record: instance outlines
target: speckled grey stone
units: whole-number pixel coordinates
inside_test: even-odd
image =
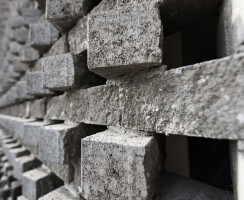
[[[25,147],[36,156],[38,156],[38,137],[41,127],[49,124],[50,123],[39,121],[35,121],[37,122],[25,123],[24,126],[24,131],[23,138],[22,142]]]
[[[79,54],[87,50],[87,16],[84,17],[78,21],[74,28],[73,28],[69,31],[68,42],[69,40],[70,51],[75,54]]]
[[[43,88],[42,77],[42,72],[30,72],[28,73],[27,74],[27,93],[32,95],[41,96],[45,96],[52,95],[55,94],[47,89]]]
[[[69,53],[66,54],[59,55],[47,57],[42,59],[43,77],[43,87],[55,90],[68,90],[70,89],[79,87],[81,84],[81,79],[82,73],[86,70],[82,68],[80,64],[81,62],[81,57],[77,55]]]
[[[94,3],[97,1],[91,0],[46,0],[46,17],[48,21],[49,21],[60,30],[63,32],[65,32],[75,24],[76,20],[85,16],[94,5]]]
[[[17,95],[19,101],[34,99],[33,98],[33,96],[27,94],[27,85],[26,81],[19,81],[16,83]]]
[[[40,54],[39,51],[38,51],[35,49],[31,47],[27,46],[23,48],[20,52],[20,54],[21,62],[31,64],[38,60],[40,58]]]
[[[29,116],[34,119],[43,119],[45,117],[46,111],[46,98],[41,98],[43,99],[38,99],[30,102],[30,105]]]
[[[74,170],[74,164],[80,161],[80,152],[76,150],[80,148],[80,139],[86,136],[86,132],[82,128],[82,126],[62,124],[53,125],[45,126],[41,127],[38,134],[38,158],[47,166],[58,176],[67,183],[71,182],[73,180]]]
[[[40,23],[38,24],[31,24],[29,30],[29,41],[31,46],[41,51],[44,51],[51,47],[59,38],[59,31],[49,23]]]
[[[18,72],[22,73],[25,72],[26,72],[29,67],[29,65],[25,63],[19,62],[15,62],[11,64],[13,65],[15,71]]]
[[[88,68],[92,71],[106,78],[110,78],[117,77],[121,75],[151,67],[160,65],[162,61],[162,40],[163,30],[161,22],[158,4],[154,2],[147,2],[124,8],[110,11],[101,12],[97,14],[90,15],[88,18]]]
[[[68,186],[63,186],[47,194],[40,198],[38,199],[41,200],[82,200],[82,199],[78,197],[76,193],[72,191],[68,188],[66,187]]]
[[[212,138],[240,139],[244,137],[243,133],[244,129],[244,95],[244,70],[243,66],[244,60],[244,54],[239,54],[228,57],[222,59],[209,61],[193,65],[165,71],[163,67],[153,69],[119,78],[112,81],[105,86],[94,87],[84,90],[74,91],[55,98],[51,99],[48,105],[46,119],[58,119],[95,124],[120,126],[133,129],[152,132],[180,135],[197,136]]]
[[[155,187],[154,183],[160,169],[159,158],[160,158],[159,151],[155,138],[151,136],[140,136],[133,134],[121,134],[117,132],[109,130],[85,138],[81,140],[81,193],[84,198],[88,200],[111,199],[137,199],[150,200],[153,198]]]
[[[62,181],[56,177],[56,176],[46,169],[44,168],[37,168],[24,173],[22,179],[22,190],[23,196],[24,196],[29,200],[37,200],[42,196],[59,187],[62,185]]]
[[[11,42],[9,45],[10,51],[15,54],[20,54],[18,53],[22,50],[20,49],[23,48],[23,46],[16,42]]]

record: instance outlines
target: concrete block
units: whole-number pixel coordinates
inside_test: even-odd
[[[41,162],[32,155],[26,155],[28,156],[23,156],[16,158],[13,165],[14,167],[13,175],[19,180],[23,179],[22,178],[22,174],[27,171],[31,170],[40,166],[41,164]]]
[[[159,148],[154,137],[150,136],[141,136],[133,134],[118,133],[117,131],[108,130],[85,138],[81,140],[81,193],[85,199],[131,199],[152,199],[154,194],[155,188],[154,184],[160,169],[160,157]]]
[[[36,157],[38,154],[38,146],[39,142],[38,141],[38,137],[41,127],[48,125],[49,124],[45,122],[41,122],[35,121],[37,122],[26,123],[24,126],[23,144],[27,149],[31,151],[31,153],[35,155]]]
[[[87,14],[95,4],[97,2],[93,0],[61,0],[63,1],[55,0],[46,0],[46,17],[49,22],[50,22],[61,31],[65,32],[71,28],[79,18],[81,18]]]
[[[38,158],[47,166],[59,177],[67,183],[73,181],[74,175],[74,169],[73,165],[80,163],[80,152],[76,150],[80,148],[80,139],[84,137],[89,133],[83,129],[82,125],[55,124],[55,125],[43,126],[39,132],[38,140]]]
[[[9,160],[9,163],[13,166],[14,166],[15,160],[16,158],[28,155],[30,154],[25,147],[20,147],[18,148],[10,149],[7,156]]]
[[[14,36],[16,41],[22,44],[26,43],[28,39],[28,29],[26,27],[22,26],[23,27],[17,28],[14,30]]]
[[[13,29],[19,28],[25,24],[23,17],[22,17],[18,15],[13,17],[12,17],[9,22],[9,26],[12,30]]]
[[[52,199],[65,200],[80,200],[80,199],[77,195],[73,195],[76,193],[72,191],[70,191],[70,190],[67,186],[63,186],[47,194],[40,198],[38,199],[41,200],[48,200]]]
[[[25,27],[26,25],[27,27],[31,24],[35,24],[38,23],[43,15],[43,11],[39,9],[29,8],[22,8],[20,11],[22,17],[23,17],[25,23]]]
[[[81,84],[81,79],[82,73],[86,70],[81,68],[80,64],[81,60],[80,56],[69,53],[65,54],[54,56],[47,57],[42,59],[43,77],[43,87],[55,90],[68,90],[70,89],[79,87]]]
[[[22,72],[20,73],[26,72],[29,67],[29,65],[25,63],[19,62],[15,62],[11,64],[13,65],[15,71],[18,72]]]
[[[42,168],[37,168],[39,169],[34,169],[30,171],[24,173],[22,179],[22,192],[25,197],[30,200],[36,200],[44,195],[61,186],[62,185],[62,181],[55,176],[55,175],[51,173],[46,169]]]
[[[35,49],[31,47],[27,47],[29,46],[25,47],[21,50],[20,54],[21,62],[29,64],[32,64],[40,58],[40,55],[39,51],[38,51]]]
[[[54,93],[47,89],[43,88],[42,76],[42,72],[28,72],[27,75],[27,93],[31,95],[40,96],[46,96],[53,95]]]
[[[163,30],[161,22],[158,4],[154,2],[146,2],[148,3],[143,3],[121,9],[103,12],[96,14],[90,15],[88,19],[88,68],[92,71],[106,78],[113,78],[132,72],[155,66],[160,66],[162,62],[162,42]]]
[[[70,48],[70,52],[75,54],[79,54],[87,50],[87,16],[84,17],[78,21],[76,25],[69,31],[69,34],[68,39]]]
[[[16,54],[18,55],[21,50],[23,47],[23,46],[16,42],[10,42],[9,46],[10,50],[11,53]]]
[[[59,38],[59,31],[49,23],[40,23],[38,24],[31,24],[29,30],[29,39],[31,46],[43,52],[44,51],[48,50]]]
[[[31,118],[36,119],[44,119],[46,112],[46,105],[47,101],[46,98],[41,98],[43,99],[38,99],[30,102],[30,112],[29,114]]]
[[[19,101],[28,100],[33,99],[34,97],[28,94],[27,93],[27,85],[26,81],[20,81],[16,83],[17,93],[17,97]]]

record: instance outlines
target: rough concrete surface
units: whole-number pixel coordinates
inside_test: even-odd
[[[159,149],[155,139],[151,136],[126,135],[113,131],[109,130],[85,138],[81,140],[81,193],[85,199],[91,200],[106,199],[140,199],[151,200],[154,193],[154,184],[160,169],[160,162]]]
[[[134,6],[124,7],[120,9],[110,11],[106,11],[91,15],[88,18],[88,68],[92,71],[106,78],[111,78],[120,76],[127,73],[140,70],[154,66],[159,66],[162,61],[162,48],[161,50],[163,30],[160,18],[159,8],[157,3],[151,2],[149,3],[142,3]]]

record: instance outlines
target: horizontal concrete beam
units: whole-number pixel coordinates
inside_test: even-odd
[[[118,126],[151,132],[170,134],[207,137],[210,138],[233,139],[244,138],[243,132],[244,128],[244,70],[243,66],[244,60],[244,54],[239,54],[233,56],[201,63],[176,69],[165,71],[164,67],[157,68],[119,78],[114,81],[107,82],[109,85],[90,88],[85,90],[73,91],[58,97],[54,97],[49,101],[46,118],[64,120],[94,124]]]

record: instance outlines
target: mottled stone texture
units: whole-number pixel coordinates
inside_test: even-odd
[[[136,199],[151,200],[154,193],[154,183],[160,169],[160,160],[159,149],[155,139],[151,136],[140,136],[136,135],[120,134],[114,131],[109,130],[85,138],[81,140],[81,192],[85,199],[91,200],[108,199]]]
[[[159,8],[157,3],[151,2],[149,3],[142,3],[137,5],[115,10],[102,12],[90,15],[88,19],[88,68],[92,71],[104,77],[109,78],[117,77],[127,73],[140,70],[154,66],[159,66],[162,61],[162,53],[161,46],[163,30],[160,18]]]
[[[55,26],[60,30],[63,32],[65,32],[75,24],[76,20],[83,17],[84,16],[96,5],[98,1],[96,0],[46,0],[46,18]]]
[[[197,136],[213,138],[219,138],[238,139],[243,138],[244,124],[243,116],[244,104],[244,70],[243,66],[244,60],[244,53],[221,59],[201,63],[176,69],[165,71],[163,67],[144,71],[138,74],[133,74],[111,81],[106,86],[102,86],[71,92],[62,96],[51,99],[48,105],[46,119],[60,119],[72,121],[106,125],[122,126],[126,128],[131,128],[145,131],[169,134]]]
[[[48,23],[41,23],[37,24],[31,24],[29,30],[29,41],[32,47],[33,47],[39,50],[44,51],[51,47],[53,43],[55,43],[59,38],[59,33],[57,29],[50,24]]]
[[[47,89],[43,88],[42,77],[42,72],[28,72],[27,75],[27,93],[33,95],[40,96],[44,96],[53,95],[53,92],[52,92]]]
[[[74,28],[73,28],[69,31],[68,42],[69,40],[70,51],[75,54],[79,54],[87,50],[87,16],[84,17],[78,21]]]
[[[28,47],[23,48],[20,53],[20,58],[23,63],[26,63],[31,64],[39,59],[40,57],[39,51],[38,51],[35,49],[31,47],[30,47],[26,46]]]
[[[80,66],[81,58],[80,56],[69,53],[68,53],[66,54],[65,54],[54,56],[47,57],[42,59],[43,77],[43,87],[56,90],[66,90],[79,87],[82,80],[81,81],[82,72],[86,70],[84,69]]]

